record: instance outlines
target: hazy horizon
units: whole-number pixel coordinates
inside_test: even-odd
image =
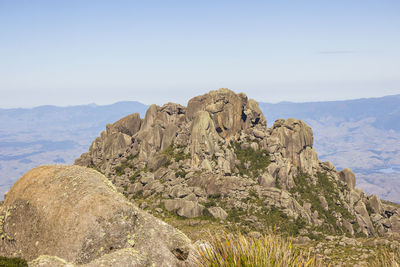
[[[174,101],[170,99],[162,103],[146,103],[134,99],[130,99],[120,100],[113,102],[98,103],[94,102],[74,103],[62,105],[59,105],[51,103],[47,103],[38,105],[28,106],[18,106],[4,107],[0,106],[0,109],[16,109],[20,108],[25,109],[29,109],[41,107],[45,106],[64,107],[86,106],[90,105],[101,106],[106,106],[115,104],[123,102],[137,102],[141,104],[148,105],[154,104],[161,105],[171,102],[180,104],[186,106],[188,101],[192,98],[196,96],[208,93],[208,92],[212,90],[206,91],[197,94],[192,96],[185,101],[187,102],[183,102]],[[288,100],[270,101],[266,101],[251,97],[247,95],[245,91],[238,91],[232,90],[238,93],[245,93],[248,97],[260,102],[272,104],[286,103],[299,103],[297,104],[306,103],[328,102],[343,101],[349,101],[361,99],[380,98],[384,97],[400,95],[400,92],[398,93],[382,95],[370,96],[365,96],[352,98],[338,99],[331,99],[321,100],[317,99],[309,101],[292,101]]]

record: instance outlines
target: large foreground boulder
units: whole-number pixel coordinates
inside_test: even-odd
[[[63,262],[93,266],[110,263],[114,266],[187,266],[191,245],[190,240],[181,232],[141,210],[127,200],[122,194],[118,193],[110,181],[97,171],[79,166],[42,166],[32,170],[16,182],[6,196],[4,202],[0,207],[0,255],[22,257],[31,262],[31,266],[53,266],[57,261],[57,266],[63,266]]]

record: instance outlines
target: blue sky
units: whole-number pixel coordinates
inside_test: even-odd
[[[370,0],[266,1],[188,1],[120,1],[60,0],[56,1],[26,0],[0,0],[0,108],[37,106],[45,104],[68,105],[91,103],[107,104],[123,100],[135,100],[143,102],[160,104],[171,101],[185,104],[189,98],[216,88],[225,87],[244,92],[250,97],[266,102],[332,100],[400,94],[400,1]]]

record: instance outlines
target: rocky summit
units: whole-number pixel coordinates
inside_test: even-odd
[[[104,174],[130,201],[181,229],[193,239],[198,239],[205,230],[210,228],[239,229],[244,233],[259,234],[272,229],[307,240],[319,240],[327,236],[367,237],[390,236],[400,232],[400,209],[389,202],[384,202],[374,195],[368,196],[361,190],[355,187],[355,174],[349,169],[338,170],[329,162],[320,162],[313,146],[313,130],[301,120],[291,119],[279,119],[268,129],[265,116],[259,108],[258,103],[242,93],[237,94],[227,89],[220,89],[191,99],[186,106],[170,103],[161,106],[151,105],[143,119],[137,114],[130,115],[106,126],[106,130],[94,140],[88,152],[81,155],[74,164],[93,168]]]

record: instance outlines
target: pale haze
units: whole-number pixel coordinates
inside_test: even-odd
[[[49,104],[61,106],[93,103],[108,104],[125,100],[135,100],[148,104],[155,103],[160,104],[171,101],[185,104],[189,98],[216,88],[224,87],[245,92],[248,96],[264,102],[333,100],[383,96],[400,93],[400,74],[399,70],[400,54],[400,1],[356,1],[352,0],[324,1],[165,1],[18,1],[0,0],[0,108],[27,107]]]

